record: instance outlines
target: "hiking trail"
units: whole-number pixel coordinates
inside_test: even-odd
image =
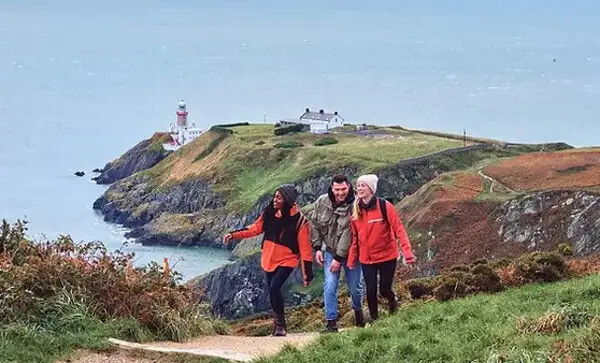
[[[299,333],[289,334],[285,337],[257,336],[258,337],[246,336],[231,336],[227,335],[205,336],[199,337],[187,342],[178,343],[174,342],[154,342],[146,344],[134,343],[111,338],[109,341],[119,347],[126,349],[135,349],[166,353],[179,353],[217,357],[239,362],[250,362],[255,359],[266,356],[276,354],[287,344],[300,348],[316,339],[320,335],[317,333]]]

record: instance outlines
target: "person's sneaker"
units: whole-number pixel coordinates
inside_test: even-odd
[[[358,327],[365,327],[365,323],[364,316],[362,309],[360,310],[356,310],[354,311],[355,315],[355,325]]]
[[[338,332],[337,320],[335,319],[333,320],[327,320],[326,331],[329,332]]]

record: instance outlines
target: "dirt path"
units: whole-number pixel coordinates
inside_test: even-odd
[[[494,193],[494,185],[497,185],[503,188],[507,191],[511,193],[516,193],[516,192],[507,186],[501,183],[497,180],[485,174],[480,170],[479,169],[478,174],[481,176],[491,182],[490,188],[490,192]]]
[[[285,337],[275,337],[221,336],[204,336],[188,342],[183,343],[165,342],[156,342],[148,344],[143,344],[133,343],[115,339],[110,339],[111,342],[122,348],[129,349],[142,349],[140,350],[168,353],[182,353],[206,356],[218,357],[234,361],[249,362],[262,356],[275,354],[281,350],[285,344],[290,344],[296,347],[301,347],[313,341],[319,334],[314,333],[304,333],[300,334],[289,334]]]

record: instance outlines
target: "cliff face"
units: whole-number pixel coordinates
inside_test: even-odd
[[[237,319],[257,314],[271,309],[265,275],[260,266],[260,253],[255,253],[236,262],[219,268],[199,278],[193,280],[188,283],[192,288],[201,292],[201,302],[208,302],[214,315],[220,317],[228,319]],[[297,268],[283,286],[283,290],[286,306],[296,306],[310,302],[314,297],[308,293],[296,292],[294,288],[302,283],[302,274]]]
[[[162,143],[170,139],[170,135],[163,133],[157,133],[150,138],[142,141],[129,150],[119,158],[106,164],[101,173],[92,179],[99,184],[111,184],[118,180],[125,178],[137,172],[151,168],[172,152],[163,150]]]

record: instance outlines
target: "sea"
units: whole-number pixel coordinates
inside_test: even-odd
[[[396,125],[530,143],[563,141],[578,147],[599,145],[600,85],[600,2],[594,0],[557,1],[395,0],[368,1],[180,0],[122,0],[86,1],[64,0],[1,0],[0,5],[0,218],[28,220],[29,234],[34,239],[53,238],[67,233],[78,242],[100,240],[112,250],[120,249],[135,252],[137,265],[168,258],[186,279],[228,263],[229,252],[205,248],[144,247],[124,239],[124,228],[104,222],[92,209],[93,201],[107,189],[92,182],[93,169],[102,166],[156,131],[165,131],[174,118],[179,99],[187,101],[190,120],[204,129],[215,123],[242,121],[273,123],[281,118],[296,118],[307,108],[339,112],[346,122]],[[83,178],[72,175],[79,169],[87,173]]]

